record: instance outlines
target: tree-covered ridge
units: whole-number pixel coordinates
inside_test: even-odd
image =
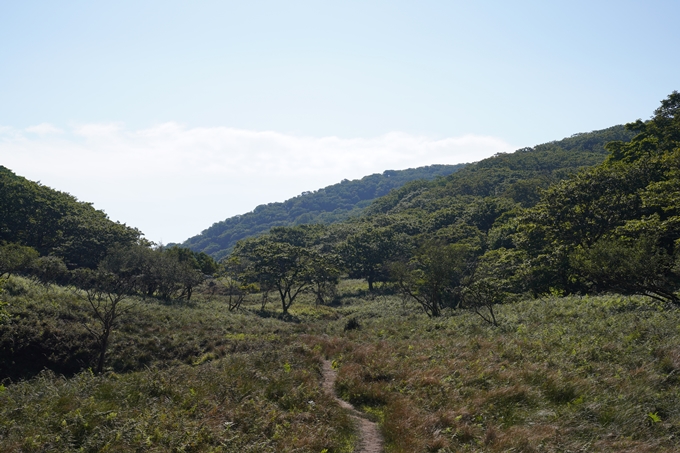
[[[680,181],[680,94],[673,92],[647,122],[640,121],[551,143],[509,155],[500,155],[472,165],[449,177],[435,182],[413,182],[375,202],[354,225],[337,225],[337,229],[347,231],[347,244],[362,233],[370,244],[378,244],[386,230],[401,236],[402,250],[397,254],[387,254],[377,259],[375,265],[389,270],[381,277],[398,285],[404,293],[420,303],[429,314],[436,316],[440,307],[483,307],[484,315],[494,324],[492,306],[522,294],[578,293],[587,294],[609,291],[625,294],[638,294],[680,305]],[[449,274],[439,272],[431,263],[450,262]],[[348,255],[350,269],[354,259]]]
[[[568,138],[518,150],[512,153],[502,153],[467,166],[459,171],[445,178],[433,182],[416,181],[408,184],[373,203],[366,211],[367,214],[394,213],[405,211],[413,207],[431,212],[450,205],[457,198],[468,196],[477,197],[502,196],[526,207],[535,204],[539,199],[541,190],[562,179],[579,169],[596,165],[604,161],[608,153],[605,147],[606,143],[613,141],[628,141],[636,134],[620,125],[602,130],[576,134]]]
[[[387,283],[418,303],[430,316],[439,316],[444,307],[472,307],[487,321],[496,324],[493,306],[515,295],[526,293],[540,294],[550,290],[571,291],[564,281],[575,278],[558,265],[560,256],[554,257],[552,246],[540,238],[526,237],[526,225],[532,222],[530,214],[545,202],[555,187],[603,165],[612,146],[626,147],[636,133],[631,127],[617,126],[605,130],[583,134],[509,154],[501,154],[466,167],[450,176],[432,181],[420,180],[411,182],[374,202],[362,216],[329,225],[281,227],[257,240],[247,238],[236,245],[231,259],[251,267],[249,272],[235,277],[247,283],[259,282],[261,291],[271,290],[269,265],[262,264],[265,257],[282,265],[285,248],[295,248],[297,255],[318,255],[320,260],[330,260],[350,278],[364,278],[372,291],[375,283]],[[288,260],[278,274],[296,279],[296,285],[309,285],[313,278],[322,278],[306,260]],[[616,211],[616,200],[604,200]],[[640,183],[645,179],[632,177],[627,180]],[[559,224],[561,217],[549,217]],[[571,209],[565,201],[563,209]],[[550,260],[548,267],[541,260]],[[589,211],[580,209],[581,216]]]
[[[42,256],[52,255],[61,258],[70,267],[87,267],[94,268],[114,244],[125,246],[137,243],[141,236],[141,231],[119,223],[111,221],[104,212],[96,209],[89,203],[79,201],[70,194],[58,191],[16,175],[7,168],[0,166],[0,242],[15,243],[34,248]]]
[[[298,196],[286,201],[257,206],[252,212],[243,215],[235,216],[214,224],[200,234],[185,241],[182,246],[207,253],[218,259],[227,255],[239,240],[261,234],[276,226],[291,226],[318,223],[329,224],[342,221],[350,217],[359,215],[372,201],[413,180],[430,180],[449,175],[463,168],[465,164],[456,165],[435,165],[403,170],[388,170],[380,174],[369,175],[359,180],[348,180],[311,192],[305,192]]]
[[[680,93],[673,92],[649,121],[632,123],[603,149],[595,133],[571,137],[587,146],[572,152],[599,156],[597,164],[579,169],[580,158],[569,159],[563,146],[494,157],[467,168],[461,177],[411,183],[388,209],[336,223],[273,227],[268,233],[239,241],[228,259],[216,264],[207,254],[179,248],[151,248],[146,244],[111,247],[95,269],[71,269],[18,242],[0,244],[0,451],[122,451],[219,450],[230,451],[353,451],[356,438],[350,419],[318,385],[322,359],[338,369],[337,395],[379,420],[388,451],[511,451],[568,450],[677,452],[678,448],[680,361]],[[511,190],[523,182],[533,191]]]
[[[535,288],[544,288],[549,285],[571,292],[613,291],[625,294],[640,294],[680,305],[680,196],[680,94],[676,91],[663,101],[650,121],[630,123],[626,128],[638,134],[629,142],[615,141],[608,144],[609,157],[603,164],[583,171],[571,178],[553,186],[544,195],[540,203],[522,215],[522,223],[514,237],[514,242],[528,252],[529,259],[533,261],[530,277]]]

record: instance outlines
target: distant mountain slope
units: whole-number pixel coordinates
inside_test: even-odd
[[[17,175],[5,167],[0,166],[0,242],[11,242],[35,248],[42,255],[55,255],[64,259],[65,263],[71,267],[94,267],[105,254],[108,248],[115,244],[127,245],[137,242],[141,235],[140,231],[120,223],[111,221],[103,211],[97,210],[89,203],[79,201],[69,194],[55,190]]]
[[[227,255],[238,240],[263,233],[275,226],[292,226],[301,224],[318,223],[328,224],[338,222],[359,214],[374,200],[413,180],[430,180],[452,174],[465,166],[465,164],[457,165],[435,165],[404,170],[389,170],[379,174],[374,174],[358,180],[344,180],[340,183],[312,192],[306,192],[296,197],[283,202],[260,205],[252,212],[239,216],[235,216],[214,224],[200,234],[185,241],[182,245],[196,251],[202,251],[218,259]]]
[[[364,211],[364,215],[391,214],[410,211],[423,214],[458,205],[470,203],[472,199],[480,197],[501,197],[509,199],[526,207],[538,202],[541,190],[558,181],[563,179],[580,168],[593,166],[602,163],[608,154],[604,147],[606,143],[613,141],[629,142],[636,133],[625,129],[621,124],[602,130],[576,134],[561,140],[538,145],[532,148],[524,148],[511,153],[502,153],[467,166],[454,174],[436,181],[413,181],[377,200]]]

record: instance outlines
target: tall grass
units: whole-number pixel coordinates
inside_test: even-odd
[[[196,366],[181,365],[166,369],[151,369],[141,372],[95,376],[85,372],[68,379],[46,372],[32,380],[8,386],[0,394],[0,449],[7,452],[56,451],[159,451],[288,452],[348,451],[353,428],[351,420],[319,389],[317,359],[314,354],[298,345],[275,351],[236,355]]]
[[[680,379],[680,313],[639,298],[607,297],[567,298],[528,301],[497,307],[502,324],[499,329],[484,325],[470,313],[455,313],[441,320],[430,320],[423,316],[406,316],[396,302],[386,303],[383,317],[366,317],[360,329],[314,339],[323,343],[324,352],[340,364],[337,389],[348,400],[382,416],[384,433],[390,452],[441,451],[680,451],[680,395],[677,390]]]
[[[0,327],[1,358],[6,378],[0,390],[0,451],[106,451],[345,452],[351,451],[354,434],[353,422],[320,388],[320,352],[297,340],[297,335],[309,329],[305,323],[278,320],[273,314],[261,316],[253,312],[230,313],[219,300],[200,299],[193,305],[166,305],[153,300],[136,300],[134,309],[113,335],[106,374],[97,377],[87,370],[95,351],[83,325],[90,315],[80,299],[64,288],[42,288],[22,279],[14,279],[5,295],[12,320]],[[37,361],[49,371],[37,372],[36,367],[29,367],[30,351],[52,351],[53,358]],[[23,360],[25,367],[10,374],[12,363]],[[77,360],[69,355],[73,348],[84,353]]]
[[[152,299],[134,300],[135,308],[113,335],[106,374],[95,376],[86,369],[92,364],[92,344],[83,325],[91,316],[83,302],[66,288],[44,287],[13,277],[1,296],[12,319],[0,325],[0,447],[0,451],[257,451],[350,452],[356,436],[350,419],[320,388],[322,354],[333,360],[339,372],[335,390],[380,424],[388,452],[523,451],[680,451],[680,312],[643,299],[614,296],[553,298],[523,301],[496,307],[500,327],[485,325],[474,313],[453,310],[440,319],[429,319],[415,305],[388,293],[369,294],[364,281],[343,281],[338,296],[330,306],[316,306],[312,296],[299,299],[285,318],[273,304],[262,310],[259,295],[248,298],[239,312],[230,312],[221,298],[197,295],[194,304],[164,304]],[[347,330],[349,319],[357,321]]]

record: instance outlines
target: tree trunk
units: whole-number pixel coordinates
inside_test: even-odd
[[[102,374],[105,360],[106,351],[108,346],[108,338],[110,332],[107,330],[103,333],[101,341],[99,357],[97,366],[96,371],[97,374]]]

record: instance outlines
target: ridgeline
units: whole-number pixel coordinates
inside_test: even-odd
[[[371,202],[410,181],[419,180],[432,180],[449,175],[463,168],[465,164],[456,165],[435,165],[403,170],[388,170],[380,174],[373,174],[358,180],[348,180],[311,192],[304,192],[300,195],[286,201],[257,206],[252,212],[232,217],[214,224],[200,234],[186,240],[182,245],[195,251],[205,252],[218,260],[228,255],[238,240],[256,236],[269,231],[272,227],[319,223],[326,224],[341,222],[351,217],[360,215]]]

